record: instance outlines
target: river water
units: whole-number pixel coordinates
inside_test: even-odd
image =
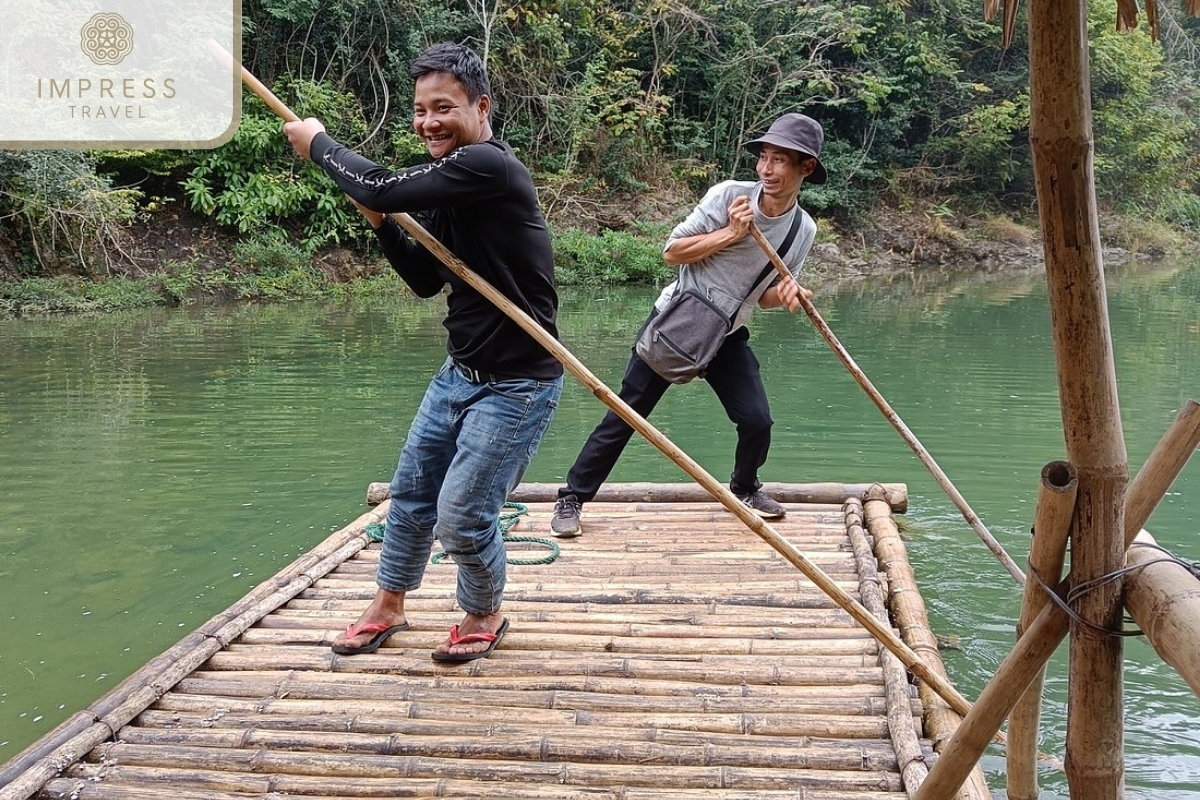
[[[0,722],[0,763],[8,759],[361,512],[367,483],[389,478],[415,403],[444,355],[441,301],[419,302],[397,294],[342,305],[306,304],[180,310],[0,321]],[[1040,468],[1064,454],[1044,279],[1038,273],[998,274],[961,270],[864,280],[819,293],[813,302],[848,350],[1009,553],[1024,564]],[[936,632],[957,646],[943,652],[953,681],[967,697],[976,697],[1011,646],[1020,591],[928,473],[803,317],[772,311],[752,320],[752,340],[764,368],[777,426],[764,481],[907,482],[909,548]],[[1200,398],[1200,265],[1158,263],[1110,270],[1108,288],[1122,414],[1132,477],[1186,398]],[[1200,701],[1143,640],[1126,641],[1127,797],[1167,800],[1200,799]],[[617,388],[632,336],[655,292],[648,289],[564,293],[560,326],[564,343],[607,385]],[[652,421],[719,479],[729,475],[733,434],[719,406],[702,382],[671,389]],[[569,375],[561,409],[525,479],[558,482],[605,408]],[[1193,459],[1147,525],[1160,542],[1188,561],[1200,561],[1200,459]],[[1060,754],[1065,736],[1066,647],[1049,666],[1042,751]],[[687,476],[651,446],[635,438],[612,480],[681,481]],[[1067,798],[1064,776],[1046,768],[1043,798]],[[983,764],[994,786],[1002,787],[1003,754],[990,751]]]

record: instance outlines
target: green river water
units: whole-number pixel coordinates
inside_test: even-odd
[[[442,304],[397,295],[344,305],[305,304],[180,310],[0,321],[0,762],[5,761],[364,510],[367,483],[390,478],[400,442],[429,375],[444,359]],[[865,280],[817,294],[815,304],[847,349],[1009,553],[1024,564],[1040,467],[1064,455],[1044,279],[1038,274],[955,272]],[[767,481],[905,482],[909,488],[909,550],[937,633],[961,645],[944,653],[953,681],[967,697],[976,697],[1011,646],[1020,591],[925,469],[801,315],[771,312],[752,320],[752,340],[764,367],[776,422],[773,450],[762,476]],[[1186,398],[1200,398],[1200,264],[1144,264],[1109,271],[1109,301],[1125,435],[1132,477]],[[1126,778],[1129,798],[1200,799],[1200,701],[1142,639],[1126,643]],[[601,380],[616,389],[633,335],[654,294],[648,289],[563,293],[562,340]],[[719,479],[728,477],[734,433],[708,388],[699,383],[671,390],[651,421]],[[569,375],[560,411],[525,479],[559,482],[604,407]],[[1200,459],[1193,459],[1147,525],[1160,542],[1188,561],[1200,560]],[[1065,735],[1066,647],[1061,647],[1048,672],[1043,750],[1060,754]],[[683,481],[687,476],[652,447],[635,438],[612,480]],[[1047,769],[1043,798],[1066,798],[1066,779]],[[1002,786],[1003,755],[996,750],[983,763],[994,786]]]

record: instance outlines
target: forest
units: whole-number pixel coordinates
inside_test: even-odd
[[[322,118],[334,137],[386,165],[399,167],[422,162],[425,148],[411,131],[409,60],[430,42],[468,43],[484,57],[493,83],[496,134],[511,143],[533,173],[570,283],[573,263],[631,253],[624,267],[585,265],[595,280],[653,279],[658,228],[717,179],[753,175],[744,144],[786,111],[803,111],[824,124],[829,182],[803,190],[801,201],[821,222],[822,237],[835,241],[869,228],[881,208],[939,225],[970,217],[1034,225],[1037,209],[1028,136],[1029,78],[1022,17],[1012,47],[1002,47],[999,22],[985,19],[977,0],[842,1],[570,0],[559,2],[364,0],[242,0],[243,63],[301,115]],[[248,93],[234,138],[210,150],[0,150],[0,276],[6,300],[46,293],[58,281],[152,277],[152,291],[175,301],[197,292],[253,295],[241,273],[310,273],[290,280],[320,285],[352,279],[369,241],[359,216],[321,172],[292,156],[273,113]],[[1089,16],[1096,187],[1106,238],[1121,246],[1169,248],[1200,234],[1200,19],[1186,17],[1183,0],[1161,1],[1157,42],[1145,27],[1118,33],[1114,2],[1092,0]],[[221,264],[210,263],[213,246],[169,249],[160,242],[184,229],[200,242],[223,242]]]

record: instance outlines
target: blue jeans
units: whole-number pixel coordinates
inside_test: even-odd
[[[377,579],[378,586],[392,592],[407,592],[420,587],[435,537],[457,564],[457,601],[468,614],[487,615],[500,608],[506,577],[506,554],[497,519],[505,501],[521,479],[554,415],[562,389],[562,377],[549,381],[518,379],[484,383],[469,382],[448,360],[431,381],[405,441],[390,488],[390,503]]]

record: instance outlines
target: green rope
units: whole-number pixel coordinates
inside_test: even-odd
[[[515,558],[510,556],[506,558],[506,563],[512,565],[541,565],[553,563],[560,554],[560,547],[552,540],[538,537],[510,536],[506,532],[516,525],[520,517],[528,512],[527,506],[509,500],[504,506],[498,520],[504,543],[530,543],[539,545],[550,551],[547,555],[535,558]],[[385,528],[381,523],[371,523],[364,530],[372,542],[382,542]],[[440,564],[447,560],[448,556],[444,551],[432,555],[431,563]]]

